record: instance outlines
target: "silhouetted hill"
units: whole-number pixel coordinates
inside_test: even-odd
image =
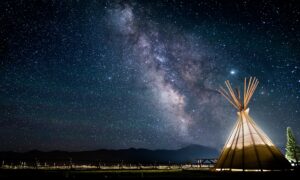
[[[9,161],[14,161],[12,162],[21,161],[34,162],[37,160],[41,162],[69,162],[71,158],[73,162],[92,162],[115,163],[123,162],[126,163],[155,163],[153,162],[162,163],[166,163],[170,162],[175,163],[194,162],[198,159],[205,158],[215,158],[218,156],[219,152],[215,149],[209,147],[198,145],[192,145],[176,150],[159,150],[137,149],[134,148],[117,150],[108,150],[104,149],[92,151],[69,152],[65,151],[56,151],[44,152],[36,150],[31,151],[23,153],[17,152],[0,152],[0,160]]]

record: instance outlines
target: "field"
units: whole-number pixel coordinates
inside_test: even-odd
[[[208,169],[198,170],[184,170],[180,169],[172,170],[51,170],[39,169],[35,170],[31,169],[0,169],[0,179],[5,178],[30,178],[34,177],[43,178],[87,178],[91,179],[106,178],[222,178],[227,177],[246,178],[250,177],[285,178],[296,178],[300,175],[299,171],[273,172],[244,172],[246,173],[238,172],[215,172]]]

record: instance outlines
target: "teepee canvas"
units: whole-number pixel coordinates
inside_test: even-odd
[[[239,89],[233,90],[228,80],[225,83],[228,90],[226,91],[222,86],[219,92],[238,110],[238,118],[236,123],[225,145],[217,162],[215,168],[219,171],[228,170],[235,171],[233,170],[243,171],[260,170],[258,171],[269,170],[282,170],[290,168],[290,163],[287,161],[280,151],[272,142],[264,132],[257,126],[253,120],[249,115],[249,110],[248,105],[251,98],[258,84],[258,79],[250,77],[249,83],[245,77],[244,85],[244,89],[243,98],[241,98],[241,94]]]

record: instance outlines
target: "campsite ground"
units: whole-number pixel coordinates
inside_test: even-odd
[[[0,169],[0,179],[5,178],[30,178],[35,177],[42,178],[87,178],[91,179],[102,178],[221,178],[227,177],[234,178],[262,177],[273,178],[293,178],[300,177],[299,171],[272,172],[249,172],[245,173],[239,172],[215,172],[208,170],[146,170],[26,170]]]

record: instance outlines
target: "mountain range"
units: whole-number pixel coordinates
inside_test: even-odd
[[[210,159],[217,158],[219,154],[219,151],[213,148],[208,147],[200,145],[190,145],[183,148],[175,150],[157,150],[139,149],[131,148],[127,149],[113,150],[103,149],[92,151],[81,151],[77,152],[59,151],[51,151],[47,152],[35,150],[26,152],[11,152],[13,151],[0,152],[0,160],[6,162],[19,162],[17,161],[34,162],[38,161],[41,162],[65,162],[84,163],[88,162],[95,163],[136,163],[188,163],[195,162],[199,159]]]

